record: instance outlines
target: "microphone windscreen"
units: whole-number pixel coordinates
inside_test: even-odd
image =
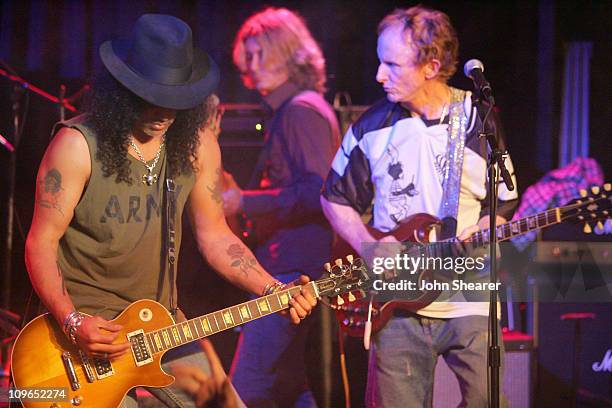
[[[480,60],[476,59],[472,59],[468,61],[467,61],[464,66],[464,73],[466,77],[471,78],[470,74],[472,70],[477,68],[484,72],[484,66],[482,62]]]

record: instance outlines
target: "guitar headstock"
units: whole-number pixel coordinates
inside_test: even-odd
[[[346,301],[350,302],[356,300],[355,292],[362,292],[369,287],[369,278],[365,262],[360,258],[355,258],[351,255],[348,255],[345,261],[341,259],[336,259],[333,264],[329,263],[325,263],[326,276],[314,282],[317,287],[320,297],[326,296],[338,304],[343,304],[345,301],[343,295],[347,294]]]
[[[612,222],[611,218],[612,212],[612,187],[610,183],[606,183],[602,187],[596,186],[591,187],[590,191],[582,190],[580,192],[581,197],[573,200],[565,206],[560,208],[562,220],[572,220],[584,224],[583,233],[589,233],[594,232],[598,234],[608,233],[612,233]]]

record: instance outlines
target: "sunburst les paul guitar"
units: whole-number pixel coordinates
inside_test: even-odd
[[[499,242],[533,231],[566,221],[576,221],[584,223],[584,229],[586,233],[603,228],[603,223],[611,223],[612,201],[611,185],[607,183],[603,187],[592,187],[590,192],[582,191],[581,197],[573,200],[566,205],[523,218],[505,223],[496,227],[496,234]],[[395,310],[416,311],[435,301],[442,293],[437,290],[414,290],[404,296],[402,301],[390,301],[385,303],[373,302],[370,309],[370,302],[364,299],[349,303],[342,297],[335,303],[336,315],[341,329],[350,336],[363,337],[368,315],[371,315],[372,332],[376,332],[385,326]],[[449,246],[458,242],[457,237],[434,243],[429,242],[432,230],[442,222],[432,215],[422,213],[411,216],[402,221],[397,229],[387,234],[368,226],[369,231],[376,240],[392,234],[399,242],[412,242],[424,252],[426,256],[437,256],[438,251],[447,251]],[[469,240],[473,247],[488,245],[489,240],[489,230],[485,229],[474,234]],[[408,278],[415,281],[415,287],[421,287],[420,281],[424,279],[431,282],[433,274],[431,270],[423,269]],[[337,253],[348,253],[348,244],[344,251],[337,249]]]
[[[175,378],[161,369],[161,359],[166,351],[187,343],[277,312],[288,308],[291,296],[297,295],[302,287],[296,286],[234,306],[179,323],[175,322],[164,306],[152,300],[142,300],[132,303],[112,322],[124,326],[116,342],[130,342],[130,352],[112,361],[88,357],[68,340],[52,316],[48,314],[42,315],[29,322],[18,335],[12,353],[12,374],[15,386],[19,390],[36,390],[51,389],[57,393],[56,398],[51,397],[45,401],[20,400],[25,408],[95,407],[106,408],[118,407],[127,392],[136,386],[163,387],[172,384]],[[328,276],[302,286],[317,298],[337,296],[365,289],[369,282],[365,267],[362,261],[349,256],[346,263],[338,259]]]

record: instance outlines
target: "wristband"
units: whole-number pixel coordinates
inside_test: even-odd
[[[64,318],[63,325],[63,331],[73,344],[77,344],[76,335],[78,327],[80,327],[84,318],[84,317],[81,313],[76,311],[72,311]]]
[[[264,288],[262,295],[263,296],[269,295],[277,292],[281,290],[285,287],[285,284],[277,280],[276,280],[267,284]]]

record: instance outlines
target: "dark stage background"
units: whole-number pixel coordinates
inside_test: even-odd
[[[102,1],[5,1],[0,1],[0,58],[25,79],[55,95],[59,93],[60,84],[66,84],[68,96],[79,90],[101,67],[96,50],[102,41],[128,32],[139,15],[150,11],[173,14],[187,21],[193,29],[196,44],[211,54],[221,67],[222,78],[218,93],[223,103],[258,102],[257,94],[245,89],[231,60],[232,41],[239,26],[249,15],[267,5],[283,6],[299,11],[305,18],[315,38],[321,45],[327,61],[329,102],[337,91],[348,91],[354,104],[367,105],[384,96],[376,80],[376,27],[381,18],[396,7],[412,6],[413,2],[316,0],[302,1],[182,1],[160,0]],[[609,36],[611,5],[610,1],[430,1],[424,4],[442,10],[448,14],[457,30],[460,42],[459,70],[451,81],[452,85],[468,89],[472,83],[461,73],[464,62],[474,57],[484,61],[486,74],[493,87],[505,126],[507,140],[517,173],[519,190],[523,191],[546,171],[557,166],[557,161],[564,48],[569,41],[592,41],[590,119],[590,153],[602,165],[607,176],[611,175],[609,129],[612,112],[610,81],[611,51]],[[28,306],[31,295],[23,260],[24,239],[30,224],[37,166],[48,143],[51,126],[59,118],[58,107],[31,93],[28,100],[22,98],[22,108],[27,107],[24,130],[17,153],[17,173],[15,195],[16,216],[9,298],[2,299],[2,305],[20,314],[37,312],[36,301]],[[192,242],[186,240],[180,268],[183,307],[192,315],[214,310],[242,300],[244,296],[210,273],[200,260]],[[11,96],[14,85],[0,76],[0,134],[12,141]],[[0,209],[2,213],[0,237],[6,237],[5,223],[8,153],[0,147]],[[225,351],[222,357],[226,363],[230,360],[236,335],[229,333],[215,337],[214,342]],[[243,162],[251,160],[252,153],[234,148],[223,153],[235,162],[238,155],[244,155]],[[75,104],[82,107],[82,99]]]

